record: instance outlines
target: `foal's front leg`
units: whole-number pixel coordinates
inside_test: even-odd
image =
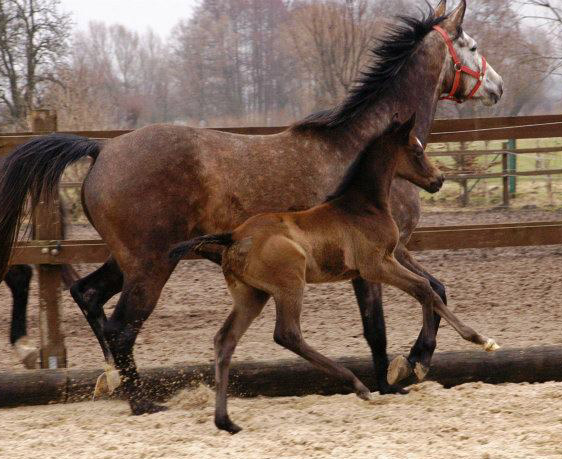
[[[423,324],[421,334],[421,350],[419,360],[413,362],[414,368],[409,365],[403,365],[405,358],[394,360],[389,369],[389,382],[394,383],[414,372],[419,380],[423,380],[429,370],[432,355],[435,348],[435,322],[433,318],[434,311],[442,317],[466,340],[482,346],[486,351],[492,351],[499,348],[494,340],[485,337],[458,319],[445,305],[439,296],[433,291],[428,280],[410,271],[398,263],[392,255],[382,263],[379,274],[373,277],[379,277],[382,282],[395,286],[414,297],[422,304],[423,312]]]
[[[285,291],[281,293],[274,295],[276,306],[276,322],[274,334],[274,339],[276,343],[292,351],[305,359],[323,371],[340,379],[348,383],[359,397],[365,400],[371,400],[370,391],[351,371],[320,353],[307,344],[302,335],[300,324],[303,290],[289,292]]]

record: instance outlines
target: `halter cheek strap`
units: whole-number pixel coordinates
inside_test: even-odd
[[[480,88],[485,77],[487,66],[487,60],[482,56],[482,68],[481,72],[476,71],[462,64],[456,52],[452,41],[448,33],[441,26],[434,26],[433,28],[440,33],[446,44],[454,64],[455,74],[453,86],[449,94],[440,98],[440,100],[449,100],[454,101],[460,104],[472,98]],[[465,73],[477,79],[477,81],[474,87],[467,97],[463,99],[456,97],[461,81],[462,73]]]

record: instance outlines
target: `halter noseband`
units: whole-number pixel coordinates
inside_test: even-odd
[[[454,63],[455,73],[454,83],[449,95],[441,97],[440,100],[449,100],[454,101],[460,104],[470,99],[474,96],[481,86],[485,76],[487,67],[487,60],[482,55],[482,68],[481,72],[476,71],[462,64],[454,48],[453,42],[446,31],[441,26],[434,26],[433,28],[440,33],[446,44],[449,50],[449,52]],[[455,96],[456,93],[460,85],[461,77],[463,72],[477,79],[476,84],[470,93],[465,99],[461,99]]]

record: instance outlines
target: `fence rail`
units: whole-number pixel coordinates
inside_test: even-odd
[[[59,204],[43,201],[34,216],[34,227],[37,240],[17,244],[12,255],[11,264],[34,264],[39,265],[40,303],[41,359],[42,368],[66,367],[66,354],[61,326],[60,296],[60,264],[103,263],[110,254],[106,245],[102,240],[61,240],[61,228]],[[520,224],[469,225],[465,226],[420,228],[414,233],[408,246],[412,250],[428,250],[562,244],[562,222],[535,222]],[[429,142],[445,142],[562,137],[562,114],[532,117],[500,118],[487,118],[464,120],[435,120]],[[56,114],[48,111],[34,111],[32,115],[33,132],[18,134],[0,134],[0,156],[8,154],[16,147],[36,136],[56,130]],[[561,149],[541,148],[536,149],[504,150],[497,152],[504,156],[504,172],[496,174],[456,174],[448,178],[466,179],[499,177],[504,179],[504,201],[509,177],[535,174],[540,175],[562,173],[559,169],[543,171],[517,172],[509,169],[505,159],[508,155],[521,153],[561,151]],[[269,135],[281,132],[286,127],[219,128],[223,131],[252,135]],[[131,131],[80,131],[71,133],[99,139],[110,139]],[[470,152],[431,152],[432,156],[468,155]],[[78,181],[62,184],[63,188],[82,186]],[[478,151],[474,155],[495,153]]]

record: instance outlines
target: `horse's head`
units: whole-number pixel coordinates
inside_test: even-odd
[[[415,112],[410,119],[402,124],[395,122],[390,129],[390,136],[392,140],[389,145],[387,142],[387,148],[393,148],[396,159],[396,175],[411,182],[427,191],[431,193],[435,193],[441,189],[445,179],[442,173],[431,161],[427,155],[421,142],[415,134],[414,130],[416,119]]]
[[[442,92],[446,99],[453,100],[461,103],[469,99],[481,100],[484,105],[490,106],[498,103],[503,94],[503,80],[500,76],[479,52],[477,42],[464,31],[462,27],[466,10],[466,0],[461,0],[461,2],[436,29],[433,33],[440,35],[440,41],[447,49]],[[446,0],[441,0],[435,12],[441,16],[445,15],[446,7]]]

